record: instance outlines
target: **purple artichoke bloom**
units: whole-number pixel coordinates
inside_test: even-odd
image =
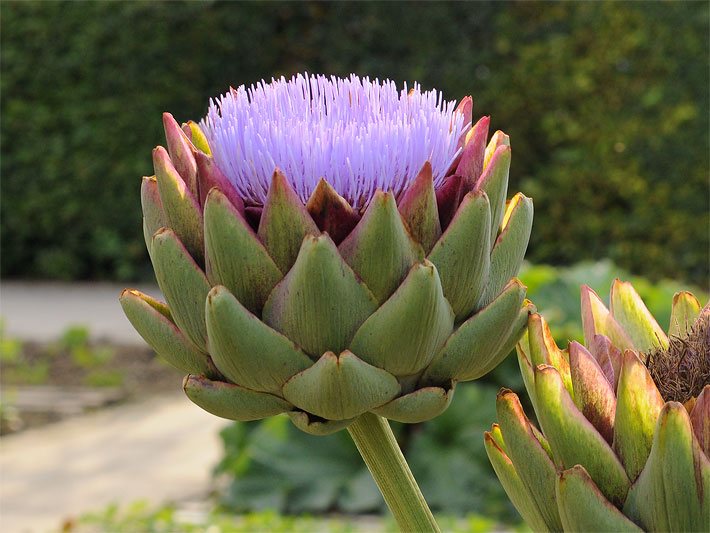
[[[352,75],[346,79],[298,74],[288,81],[284,78],[231,90],[212,102],[208,114],[201,123],[217,165],[249,204],[264,205],[274,169],[279,167],[302,201],[306,202],[322,177],[356,209],[364,208],[377,190],[393,192],[397,199],[412,182],[426,161],[431,164],[434,186],[441,186],[451,164],[461,151],[459,140],[471,127],[470,117],[456,112],[455,101],[445,101],[437,90],[423,91],[416,82],[410,92],[405,83],[401,91],[390,79],[382,82]]]
[[[530,309],[522,284],[514,278],[525,253],[532,223],[532,201],[519,193],[506,202],[511,152],[507,135],[497,131],[487,145],[489,117],[472,124],[472,98],[446,102],[440,92],[353,77],[297,76],[231,90],[213,102],[201,125],[190,122],[180,127],[169,113],[163,116],[168,148],[157,147],[153,154],[155,176],[143,179],[142,198],[146,242],[167,306],[135,291],[125,291],[121,299],[129,320],[157,352],[188,375],[183,388],[194,402],[216,415],[238,420],[252,420],[286,412],[302,430],[321,435],[344,428],[369,413],[404,422],[419,422],[439,415],[450,403],[456,382],[477,379],[491,370],[511,351],[524,329]]]

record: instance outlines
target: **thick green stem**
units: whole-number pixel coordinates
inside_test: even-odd
[[[348,430],[379,488],[400,529],[405,532],[440,532],[438,526],[412,474],[387,421],[383,418],[371,413],[365,413],[349,426]]]

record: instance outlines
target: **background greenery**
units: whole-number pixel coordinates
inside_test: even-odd
[[[510,186],[536,199],[535,225],[528,259],[562,265],[583,259],[611,257],[621,266],[654,278],[666,276],[707,284],[710,216],[708,206],[708,4],[704,2],[569,3],[559,4],[484,2],[387,3],[45,2],[3,2],[1,46],[1,235],[3,250],[0,265],[4,277],[44,277],[66,279],[121,279],[151,277],[140,229],[139,176],[151,173],[150,148],[162,142],[160,112],[170,110],[180,120],[202,117],[209,98],[234,85],[305,70],[345,75],[349,73],[418,81],[455,99],[472,92],[476,101],[476,114],[492,114],[494,126],[511,134],[515,153]]]

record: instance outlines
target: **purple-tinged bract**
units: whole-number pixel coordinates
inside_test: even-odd
[[[212,102],[208,114],[201,123],[218,166],[249,204],[264,205],[275,167],[280,168],[302,201],[306,202],[322,177],[355,208],[365,207],[377,189],[400,195],[414,179],[426,161],[431,163],[435,187],[441,185],[447,170],[460,152],[459,141],[470,125],[463,113],[455,113],[455,101],[445,101],[437,90],[423,91],[417,83],[409,92],[405,83],[401,89],[391,80],[379,81],[353,75],[343,78],[299,74],[288,81],[284,78],[233,89]]]

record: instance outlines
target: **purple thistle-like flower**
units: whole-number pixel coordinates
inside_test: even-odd
[[[391,191],[398,197],[414,179],[426,161],[431,162],[435,186],[441,185],[449,168],[460,152],[460,138],[471,127],[462,113],[455,113],[456,101],[445,101],[437,90],[423,91],[418,83],[409,92],[406,83],[400,91],[394,82],[358,77],[341,78],[298,74],[289,80],[282,78],[232,90],[212,102],[208,113],[201,123],[218,166],[248,203],[263,206],[275,167],[281,169],[304,203],[316,187],[320,178],[325,178],[335,190],[356,208],[365,206],[376,190]]]

